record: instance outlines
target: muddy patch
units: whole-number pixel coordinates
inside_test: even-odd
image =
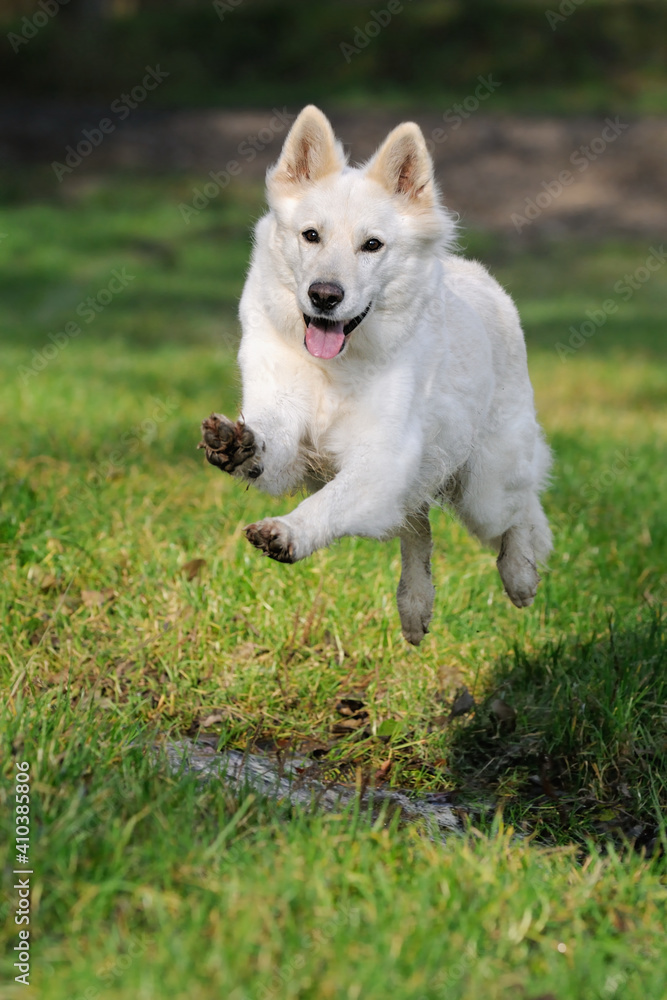
[[[218,751],[212,746],[185,737],[157,745],[154,749],[156,757],[164,755],[171,773],[194,773],[203,781],[219,783],[222,787],[241,793],[252,791],[266,798],[288,802],[308,812],[333,812],[355,805],[374,819],[383,814],[388,821],[397,814],[401,823],[420,823],[426,826],[430,834],[440,838],[463,829],[462,809],[453,806],[447,793],[418,794],[401,790],[362,786],[327,780],[318,762],[296,754],[287,756],[268,753],[246,752],[228,748]]]

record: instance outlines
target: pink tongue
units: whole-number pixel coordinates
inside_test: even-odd
[[[345,338],[342,321],[337,323],[328,323],[325,328],[316,325],[318,320],[314,319],[307,325],[305,340],[308,351],[315,357],[326,359],[334,358],[341,351]]]

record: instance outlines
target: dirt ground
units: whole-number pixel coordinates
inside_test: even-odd
[[[523,240],[573,234],[661,237],[667,236],[667,118],[632,120],[621,117],[539,118],[471,113],[466,119],[454,113],[445,121],[439,113],[345,112],[329,115],[353,162],[365,160],[394,125],[409,116],[419,122],[430,145],[446,205],[460,214],[463,225],[514,233]],[[179,171],[205,176],[238,163],[228,188],[245,180],[260,181],[267,167],[276,159],[294,108],[263,112],[223,110],[159,112],[132,110],[122,122],[109,108],[15,105],[0,108],[0,162],[9,169],[38,164],[65,163],[69,146],[87,151],[79,163],[61,174],[65,184],[96,172],[122,167],[160,172]],[[100,140],[98,145],[86,144],[85,128]],[[103,119],[113,126],[105,135],[98,128]]]

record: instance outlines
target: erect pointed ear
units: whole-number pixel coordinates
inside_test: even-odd
[[[309,105],[303,109],[292,126],[285,141],[279,160],[267,173],[267,186],[272,187],[283,187],[316,181],[327,175],[341,170],[345,164],[345,157],[340,144],[335,138],[331,125],[325,115],[315,105]]]
[[[367,165],[367,176],[378,182],[393,195],[401,195],[424,204],[432,204],[435,199],[435,187],[433,177],[433,165],[422,133],[418,125],[411,121],[400,125],[393,130]]]

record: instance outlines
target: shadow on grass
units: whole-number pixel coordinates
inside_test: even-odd
[[[473,717],[459,725],[450,743],[451,761],[457,784],[472,792],[493,797],[514,827],[548,840],[621,838],[652,854],[664,840],[664,816],[667,811],[667,737],[664,708],[667,695],[667,640],[664,614],[654,608],[620,625],[610,620],[606,636],[547,645],[534,655],[519,648],[497,665],[493,690],[475,709]]]

